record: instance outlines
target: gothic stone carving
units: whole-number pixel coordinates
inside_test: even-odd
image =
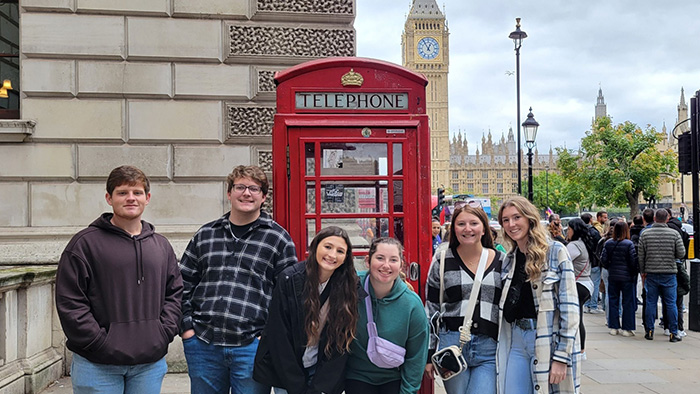
[[[353,0],[297,0],[293,1],[285,0],[257,0],[257,11],[278,12],[315,13],[328,14],[353,14]]]
[[[354,56],[355,32],[351,29],[324,29],[302,28],[249,26],[229,25],[230,45],[229,57],[242,56],[282,56],[305,57]]]
[[[229,104],[227,107],[229,129],[227,135],[227,139],[243,136],[271,136],[275,111],[275,107],[237,107]]]

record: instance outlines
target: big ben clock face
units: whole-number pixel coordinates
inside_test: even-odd
[[[439,53],[439,44],[434,38],[430,37],[425,37],[420,40],[417,47],[419,56],[420,56],[424,59],[429,60],[436,58]]]

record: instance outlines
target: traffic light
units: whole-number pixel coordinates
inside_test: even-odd
[[[678,140],[678,169],[681,174],[687,174],[692,172],[691,163],[691,132],[686,132],[679,135]]]
[[[437,191],[437,206],[440,211],[441,211],[444,205],[445,193],[445,192],[444,188],[438,188]]]

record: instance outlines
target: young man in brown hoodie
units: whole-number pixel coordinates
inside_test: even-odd
[[[59,262],[56,280],[56,302],[58,314],[67,340],[66,346],[74,352],[71,370],[71,376],[74,393],[159,393],[167,368],[165,357],[169,344],[178,332],[181,315],[180,305],[183,286],[175,254],[166,238],[154,232],[154,226],[140,219],[151,197],[149,180],[140,169],[130,166],[120,166],[112,171],[107,179],[105,199],[114,212],[104,213],[85,229],[74,236],[65,249]]]

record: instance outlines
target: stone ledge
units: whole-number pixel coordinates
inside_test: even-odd
[[[34,284],[39,284],[47,282],[51,282],[54,278],[56,273],[56,266],[39,266],[21,267],[9,266],[0,268],[0,291],[4,292],[15,288],[24,287]]]
[[[36,121],[32,120],[0,120],[0,143],[7,142],[23,142],[28,137],[32,136],[34,133]]]

